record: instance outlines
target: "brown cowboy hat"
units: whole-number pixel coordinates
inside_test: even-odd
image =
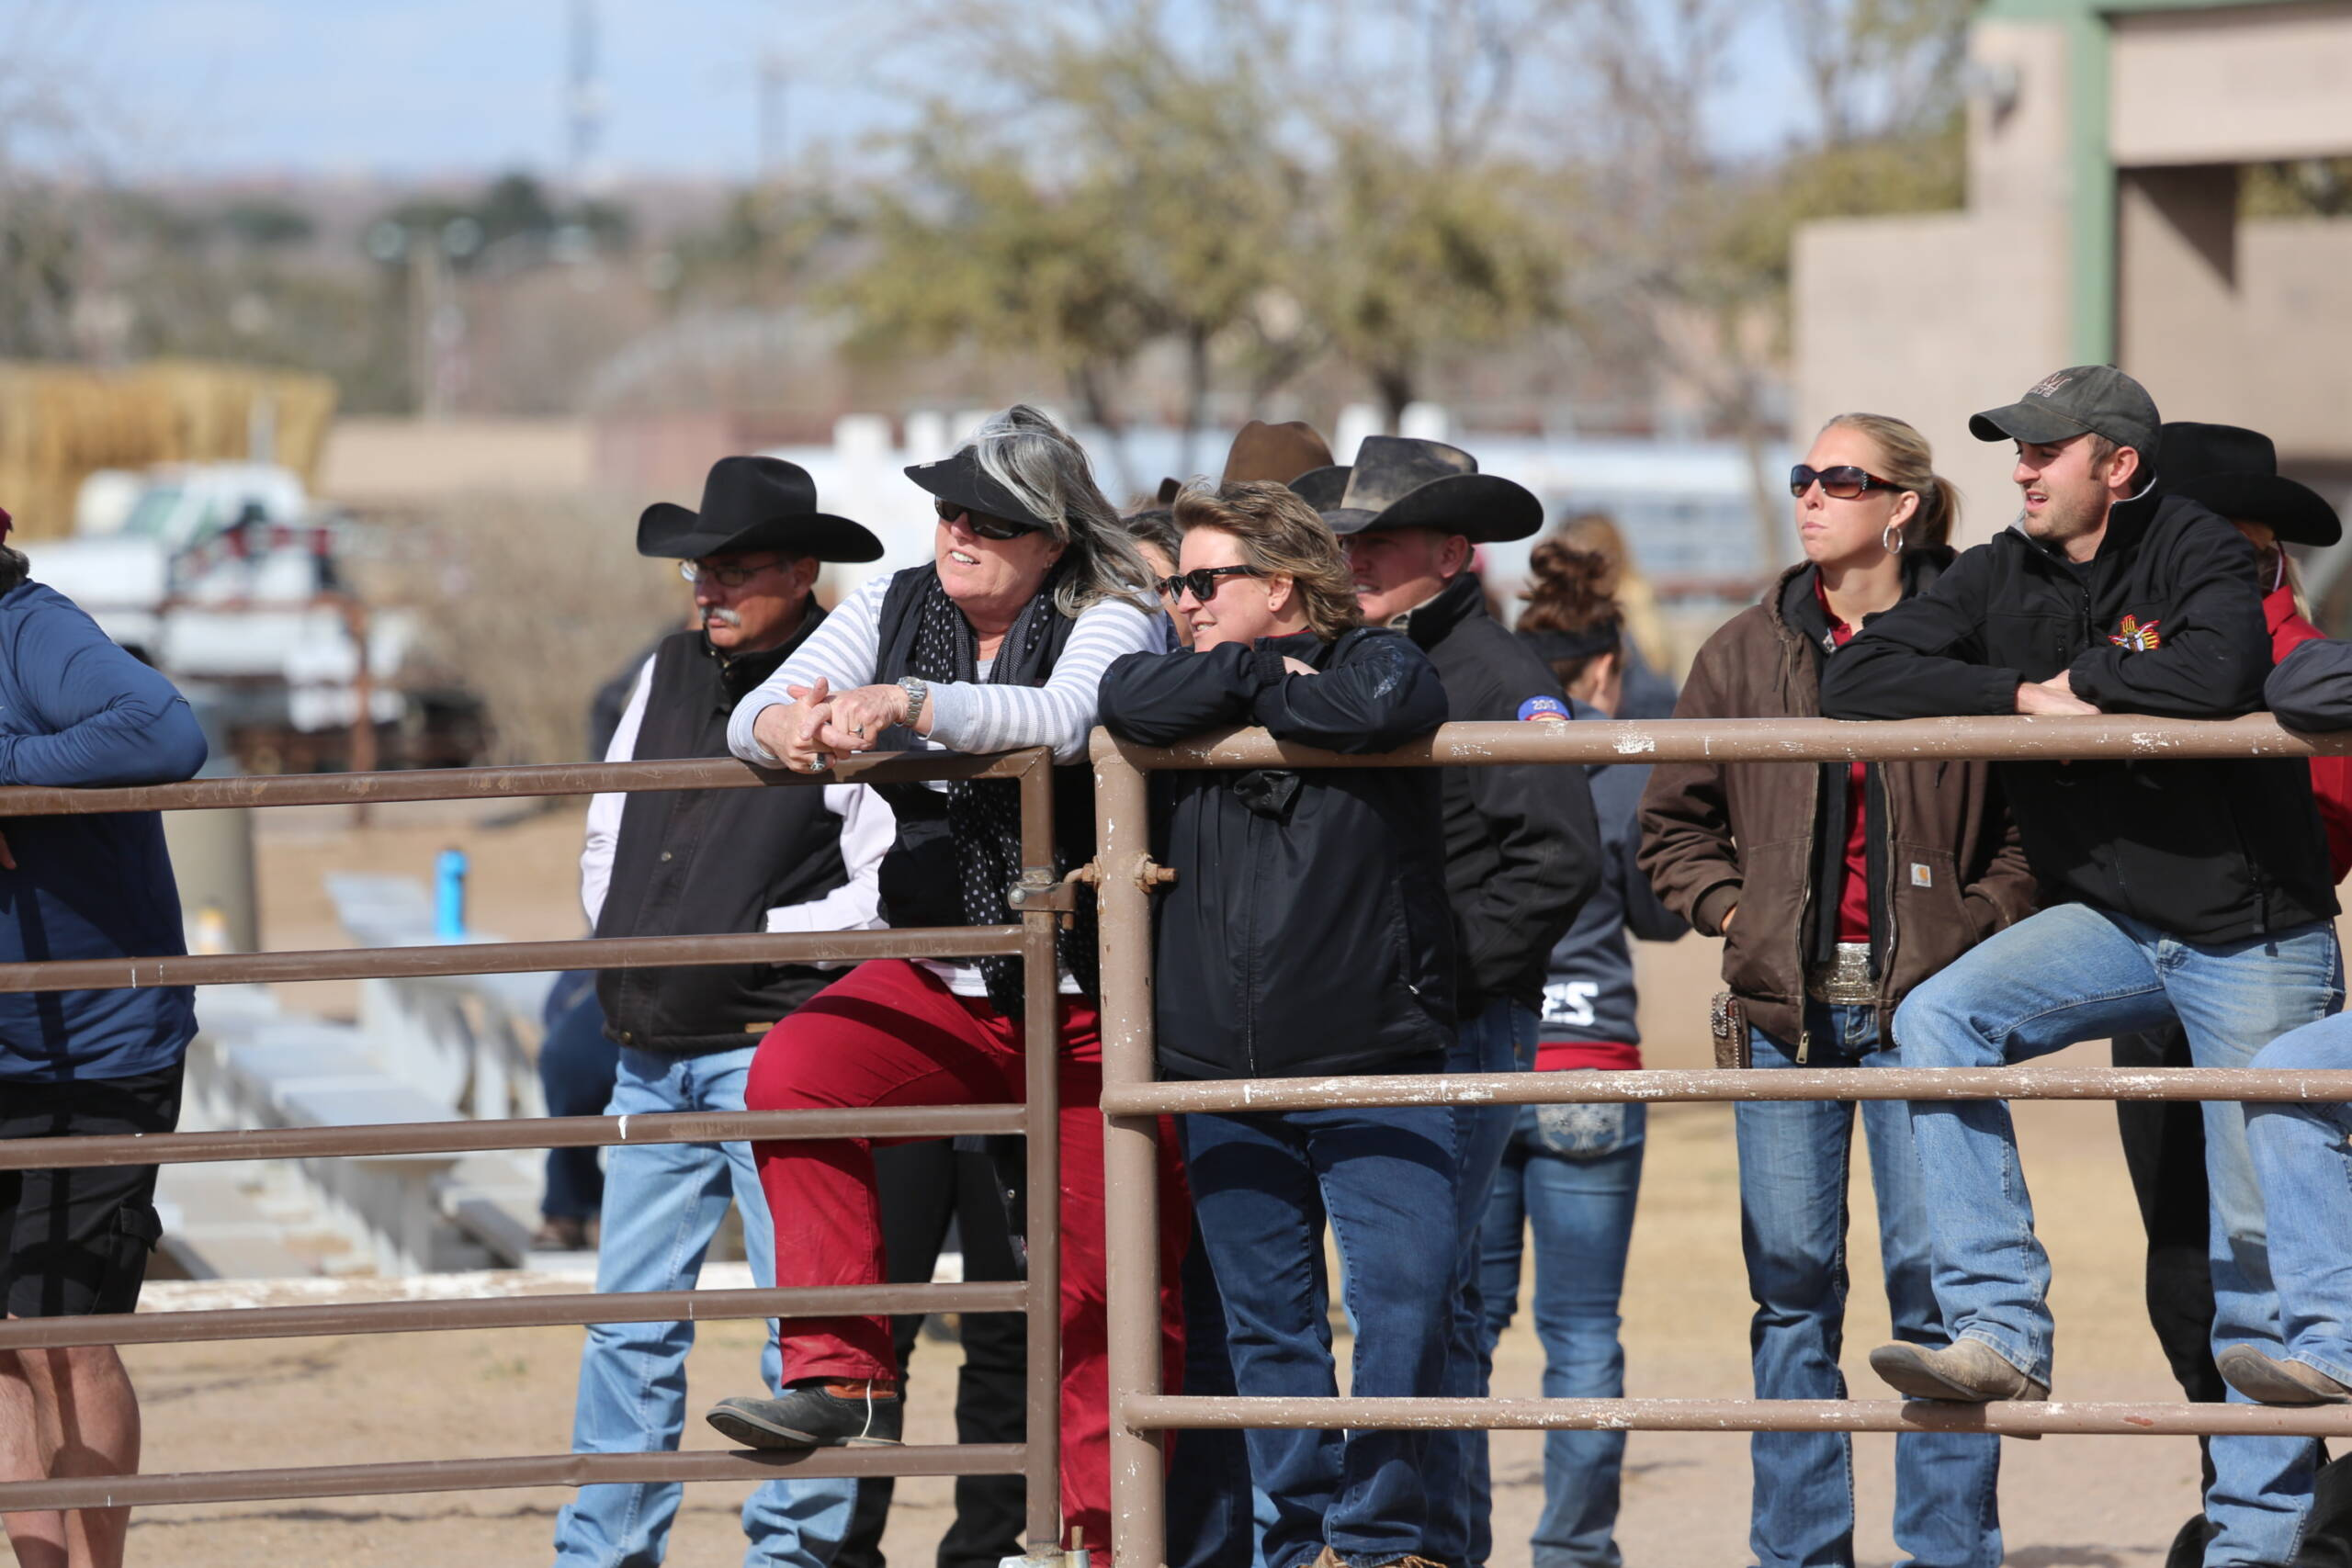
[[[1474,544],[1504,542],[1528,537],[1542,528],[1544,505],[1532,493],[1510,479],[1478,473],[1475,457],[1459,448],[1435,441],[1385,435],[1365,436],[1352,466],[1312,470],[1292,481],[1292,489],[1311,502],[1339,536],[1410,527],[1428,527],[1464,536]],[[1335,486],[1337,498],[1326,502]]]
[[[1236,434],[1219,483],[1266,482],[1287,484],[1305,472],[1331,465],[1333,456],[1322,436],[1309,424],[1299,420],[1275,424],[1252,419]],[[1158,505],[1170,506],[1184,486],[1180,479],[1163,479],[1158,491]]]
[[[1333,457],[1326,441],[1311,425],[1298,420],[1272,425],[1254,419],[1243,426],[1234,439],[1220,480],[1225,483],[1258,481],[1285,484],[1306,471],[1332,464]]]

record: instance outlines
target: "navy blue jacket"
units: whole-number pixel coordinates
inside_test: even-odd
[[[1443,863],[1441,784],[1434,768],[1174,771],[1155,777],[1155,856],[1177,874],[1155,909],[1157,1049],[1164,1077],[1210,1078],[1435,1070],[1455,1039],[1454,954]],[[1157,746],[1241,724],[1258,723],[1278,739],[1353,755],[1390,750],[1435,729],[1446,717],[1446,694],[1430,660],[1399,633],[1357,628],[1328,645],[1308,633],[1193,652],[1126,655],[1112,663],[1100,688],[1101,722],[1119,739]],[[1316,668],[1315,676],[1285,672],[1285,654]]]
[[[173,782],[191,777],[205,761],[208,747],[194,714],[169,681],[119,648],[71,601],[46,586],[28,581],[0,595],[0,785],[103,787]],[[186,951],[178,897],[157,812],[11,817],[0,797],[0,823],[17,868],[0,867],[0,963],[181,954]],[[192,991],[185,987],[0,994],[0,1082],[119,1078],[161,1070],[177,1062],[195,1029]]]
[[[1600,834],[1601,869],[1598,886],[1579,908],[1573,923],[1552,949],[1539,1027],[1539,1041],[1639,1044],[1634,966],[1626,932],[1653,942],[1676,940],[1689,931],[1688,923],[1661,902],[1635,862],[1640,839],[1639,807],[1650,771],[1646,763],[1586,764],[1586,772]],[[1600,720],[1608,716],[1582,703],[1571,705],[1577,720]]]

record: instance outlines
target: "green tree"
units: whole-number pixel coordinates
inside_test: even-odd
[[[1315,230],[1297,261],[1300,300],[1339,354],[1365,376],[1380,402],[1386,429],[1396,430],[1434,359],[1496,344],[1558,318],[1559,249],[1529,216],[1534,190],[1518,169],[1491,164],[1478,179],[1465,179],[1388,140],[1356,131],[1340,141],[1315,211]]]
[[[1114,196],[1098,179],[1056,187],[1042,181],[1011,151],[979,143],[969,127],[939,117],[913,141],[911,188],[874,192],[863,226],[872,259],[847,277],[831,297],[850,309],[856,324],[852,345],[869,350],[941,354],[967,344],[986,353],[1036,358],[1058,371],[1088,420],[1115,433],[1125,423],[1117,394],[1122,372],[1157,333],[1158,323],[1125,265]]]

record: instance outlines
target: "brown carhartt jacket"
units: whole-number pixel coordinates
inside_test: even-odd
[[[1815,930],[1821,763],[1656,763],[1643,802],[1639,864],[1664,902],[1705,934],[1725,936],[1723,979],[1746,1004],[1748,1021],[1780,1041],[1803,1042],[1807,936]],[[1893,1011],[1908,991],[1984,938],[2034,910],[2037,889],[1988,763],[1922,761],[1879,764],[1886,838],[1872,860],[1883,867],[1884,884],[1873,891],[1874,946],[1881,950],[1879,1019],[1882,1040],[1892,1040]],[[1783,606],[1813,592],[1810,565],[1785,572],[1763,599],[1722,626],[1700,650],[1675,712],[1676,718],[1818,716],[1818,659]],[[1907,588],[1915,592],[1935,564],[1922,559]],[[1722,919],[1736,905],[1739,915],[1727,934]]]

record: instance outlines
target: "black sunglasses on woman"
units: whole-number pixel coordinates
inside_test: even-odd
[[[1901,491],[1905,487],[1871,474],[1859,466],[1840,465],[1818,470],[1804,464],[1797,464],[1790,471],[1790,492],[1794,497],[1802,497],[1817,479],[1827,497],[1843,500],[1856,499],[1872,489]]]
[[[1039,525],[1028,521],[1001,518],[971,510],[960,504],[937,498],[933,503],[940,521],[952,523],[961,519],[971,531],[980,537],[1000,542],[1012,540],[1029,533],[1044,531]]]
[[[1157,580],[1156,588],[1160,594],[1173,600],[1188,589],[1196,602],[1205,604],[1214,597],[1222,578],[1234,575],[1262,576],[1257,568],[1243,564],[1212,568],[1203,568]]]

